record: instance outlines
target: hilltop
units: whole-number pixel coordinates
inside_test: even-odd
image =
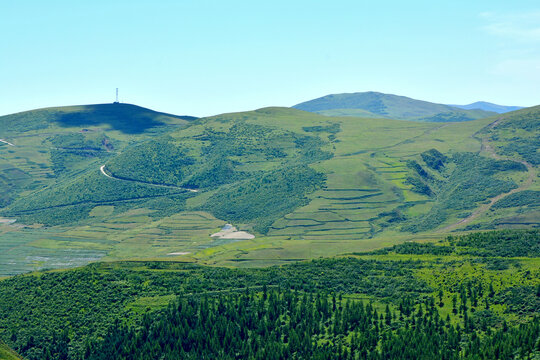
[[[110,130],[115,130],[127,134],[141,134],[157,128],[173,125],[184,125],[189,121],[195,120],[197,117],[173,115],[155,111],[135,105],[122,103],[69,106],[44,108],[9,115],[0,116],[0,133],[5,137],[11,135],[20,136],[22,133],[49,129],[98,127]]]
[[[293,108],[329,116],[348,116],[372,118],[383,118],[403,120],[408,120],[432,122],[458,122],[484,118],[494,115],[494,112],[475,109],[473,110],[466,110],[456,107],[447,105],[412,99],[404,96],[400,96],[375,92],[362,92],[354,93],[332,94],[298,104],[293,106]]]
[[[14,201],[18,194],[42,188],[90,167],[92,163],[103,160],[122,150],[127,145],[142,141],[188,124],[197,118],[188,116],[179,116],[158,112],[134,105],[114,103],[104,104],[45,108],[0,117],[0,169],[4,172],[0,179],[0,185],[4,190],[0,196],[0,208]]]

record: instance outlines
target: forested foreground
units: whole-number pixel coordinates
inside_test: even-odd
[[[116,359],[357,359],[505,359],[515,358],[526,359],[538,349],[538,338],[540,334],[540,323],[538,317],[528,324],[509,329],[505,323],[503,328],[495,331],[488,330],[482,337],[472,323],[465,319],[465,326],[454,325],[449,316],[442,318],[433,298],[416,304],[407,298],[399,302],[399,310],[393,310],[387,305],[384,311],[378,312],[371,303],[321,295],[280,289],[269,291],[265,288],[261,294],[249,290],[239,295],[220,295],[216,297],[182,297],[158,315],[144,317],[141,325],[136,327],[114,326],[99,346],[88,345],[84,358],[99,360]],[[53,349],[60,344],[53,344]]]
[[[44,272],[17,276],[0,281],[0,339],[27,359],[172,359],[176,358],[209,359],[349,359],[526,359],[539,354],[540,276],[538,230],[488,232],[448,238],[439,243],[407,243],[375,252],[258,269],[231,269],[168,261],[137,261],[93,264],[73,270]]]

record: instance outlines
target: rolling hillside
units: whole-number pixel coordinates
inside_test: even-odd
[[[413,238],[436,239],[451,231],[480,228],[535,227],[540,223],[535,203],[512,206],[503,205],[536,193],[538,185],[535,145],[539,108],[526,109],[496,117],[458,123],[437,123],[325,116],[288,108],[266,108],[250,112],[227,114],[192,121],[186,126],[149,137],[128,146],[128,137],[117,135],[124,145],[109,155],[86,162],[80,172],[71,171],[25,193],[2,210],[2,217],[18,220],[15,224],[1,226],[3,247],[11,262],[2,272],[8,274],[46,266],[62,267],[75,265],[103,257],[110,259],[175,256],[192,261],[240,266],[258,266],[377,248]],[[256,235],[254,240],[238,241],[209,238],[227,222]],[[0,151],[20,151],[17,147],[3,144]],[[13,152],[13,159],[21,153]]]
[[[478,135],[483,138],[483,151],[493,158],[500,160],[516,160],[527,167],[529,175],[521,187],[510,195],[505,197],[493,205],[490,210],[490,218],[478,223],[475,228],[510,227],[539,226],[540,218],[540,184],[538,180],[540,161],[540,105],[501,115],[496,120],[482,130]]]
[[[39,109],[0,117],[0,186],[5,190],[0,195],[0,207],[4,207],[18,197],[86,170],[94,163],[102,162],[126,146],[158,135],[176,128],[184,126],[196,118],[187,116],[178,116],[157,112],[131,104],[101,104],[97,105],[74,106]]]
[[[495,113],[476,109],[467,110],[447,105],[433,103],[412,99],[407,97],[375,92],[364,92],[362,93],[355,93],[333,94],[298,104],[292,107],[297,109],[316,113],[328,116],[348,116],[372,118],[382,118],[434,122],[457,122],[466,121],[488,117]]]

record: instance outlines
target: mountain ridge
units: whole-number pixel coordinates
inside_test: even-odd
[[[327,95],[322,97],[297,104],[291,107],[298,109],[330,116],[351,116],[362,117],[383,118],[432,122],[452,122],[467,121],[491,116],[497,114],[494,112],[489,112],[481,110],[467,110],[443,104],[432,103],[403,96],[370,91],[366,92],[334,94]]]
[[[471,110],[475,109],[494,112],[501,114],[522,109],[525,107],[517,106],[509,106],[496,104],[484,101],[478,101],[473,103],[465,105],[457,105],[453,104],[448,106],[456,107],[467,110]]]

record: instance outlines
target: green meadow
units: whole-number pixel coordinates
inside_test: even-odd
[[[121,104],[90,108],[79,107],[42,110],[12,115],[0,119],[6,140],[14,144],[0,146],[2,179],[10,191],[5,192],[1,217],[17,222],[0,224],[2,255],[0,274],[5,276],[36,269],[76,266],[99,259],[173,259],[231,266],[264,266],[346,253],[371,250],[411,240],[437,241],[450,232],[539,226],[537,163],[531,150],[537,138],[538,108],[525,109],[496,117],[456,123],[398,121],[381,118],[330,117],[287,108],[266,108],[250,112],[227,114],[201,119],[175,117]],[[219,230],[226,222],[257,236],[252,240],[213,240],[209,235]],[[30,119],[26,128],[8,126],[16,119]]]

